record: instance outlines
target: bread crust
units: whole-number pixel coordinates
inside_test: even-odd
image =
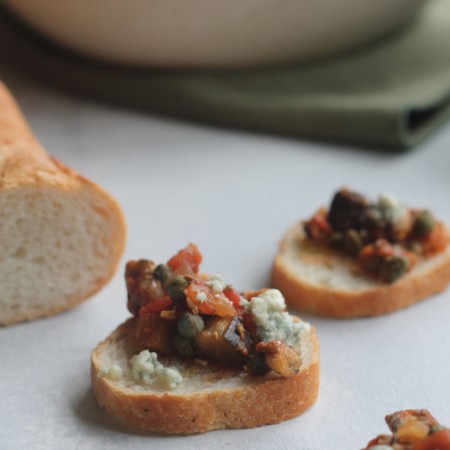
[[[392,284],[387,284],[381,281],[375,281],[367,278],[367,285],[361,289],[343,288],[335,288],[324,283],[312,282],[305,277],[301,277],[296,274],[292,264],[292,257],[300,264],[313,264],[319,270],[325,266],[337,265],[348,268],[349,273],[353,271],[356,277],[367,277],[367,275],[359,273],[355,263],[350,257],[315,243],[308,242],[301,226],[297,222],[284,236],[279,246],[279,252],[275,258],[272,270],[272,286],[279,289],[285,297],[287,304],[302,311],[335,318],[347,318],[367,316],[375,316],[392,312],[407,307],[443,290],[447,287],[450,281],[450,245],[441,253],[421,261],[408,273]],[[318,256],[310,258],[310,252],[315,252]]]
[[[111,248],[111,257],[106,271],[103,276],[98,278],[92,288],[87,291],[76,293],[59,304],[40,309],[22,311],[8,317],[0,317],[0,325],[7,325],[52,315],[71,308],[90,297],[103,287],[113,276],[117,268],[121,256],[124,250],[126,231],[125,221],[121,208],[113,197],[96,184],[68,168],[48,155],[33,135],[24,117],[15,101],[4,84],[0,82],[0,195],[9,194],[21,189],[30,189],[55,190],[62,195],[69,194],[76,196],[83,196],[91,199],[93,207],[112,224],[113,233],[109,244]]]
[[[99,405],[105,408],[109,415],[117,416],[120,420],[133,427],[166,433],[189,434],[225,428],[248,428],[277,423],[295,417],[302,413],[316,401],[319,382],[319,344],[313,329],[308,338],[309,353],[308,362],[302,364],[299,374],[290,378],[276,377],[278,378],[259,377],[258,382],[237,381],[235,387],[217,389],[210,383],[205,382],[201,389],[181,395],[174,392],[134,392],[121,386],[119,382],[99,376],[102,354],[108,346],[112,346],[121,340],[128,340],[134,326],[134,319],[130,319],[119,327],[105,340],[98,345],[91,354],[91,370],[93,391]],[[189,383],[189,379],[185,379],[183,383]]]

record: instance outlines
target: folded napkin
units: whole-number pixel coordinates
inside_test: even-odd
[[[397,149],[405,149],[420,143],[450,116],[450,0],[429,0],[415,21],[404,29],[372,45],[332,58],[318,62],[280,68],[229,72],[139,70],[98,63],[69,53],[30,32],[4,10],[0,8],[0,58],[7,59],[32,75],[40,78],[51,84],[109,101],[150,111],[210,123],[275,133]]]

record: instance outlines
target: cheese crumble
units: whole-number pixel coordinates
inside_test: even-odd
[[[390,223],[396,229],[401,229],[409,224],[410,215],[408,207],[404,203],[400,201],[393,195],[389,193],[384,193],[379,196],[377,207],[382,211],[383,215],[389,224]]]
[[[259,295],[251,298],[247,306],[247,310],[257,327],[256,333],[259,339],[266,342],[277,340],[282,340],[288,345],[294,347],[300,343],[300,334],[310,332],[310,324],[302,321],[294,321],[293,317],[289,313],[285,311],[286,307],[284,298],[278,289],[270,289],[263,292]]]
[[[183,379],[180,373],[176,368],[166,367],[157,360],[157,354],[148,350],[144,350],[138,354],[133,356],[130,361],[132,375],[136,382],[150,386],[163,389],[174,389],[182,383]]]
[[[114,381],[119,380],[122,378],[122,371],[121,367],[115,364],[111,365],[113,366],[102,366],[99,371],[98,373],[98,377],[103,377]]]
[[[210,287],[213,293],[218,294],[222,292],[226,286],[223,279],[223,275],[217,274],[212,276],[206,281],[206,285]]]
[[[195,299],[201,303],[202,303],[206,301],[207,297],[206,293],[202,291],[201,291],[197,293]]]

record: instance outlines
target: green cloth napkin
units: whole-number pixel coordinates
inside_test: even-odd
[[[450,116],[450,0],[429,0],[415,21],[403,30],[370,46],[319,62],[273,69],[226,72],[190,72],[138,70],[103,64],[76,56],[38,37],[21,25],[4,10],[0,8],[0,58],[6,58],[31,74],[51,84],[109,101],[150,111],[210,123],[275,133],[397,149],[404,149],[420,143]]]

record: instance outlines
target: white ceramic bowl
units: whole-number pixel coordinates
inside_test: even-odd
[[[109,61],[144,66],[189,67],[235,67],[274,64],[312,59],[353,47],[368,42],[396,29],[412,18],[423,0],[3,0],[12,10],[42,33],[54,40],[83,54]]]

